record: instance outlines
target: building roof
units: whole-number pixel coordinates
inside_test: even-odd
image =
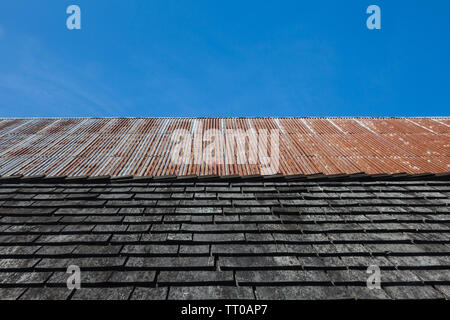
[[[450,221],[449,118],[98,118],[75,119],[0,119],[0,299],[312,299],[450,299]],[[68,290],[68,266],[78,266],[81,271],[81,290]],[[381,269],[381,289],[367,289],[368,267]],[[266,171],[268,163],[280,165],[270,175]]]
[[[139,176],[194,175],[250,175],[262,173],[260,161],[252,162],[249,156],[240,162],[235,158],[237,153],[229,150],[228,132],[279,132],[278,148],[280,159],[276,172],[286,175],[323,173],[330,174],[365,172],[370,174],[381,173],[429,173],[449,172],[450,155],[449,148],[450,120],[446,118],[59,118],[55,119],[0,119],[0,176],[22,175],[78,176],[100,176],[104,175],[117,176],[135,175]],[[190,161],[179,164],[173,162],[171,156],[178,144],[171,139],[178,129],[190,135]],[[212,130],[220,136],[215,140],[218,154],[215,159],[209,159],[205,152]],[[260,147],[253,141],[243,149],[255,150]]]
[[[450,299],[450,249],[449,208],[450,180],[447,175],[386,175],[241,177],[129,178],[31,178],[9,177],[0,179],[0,299],[286,299]],[[81,290],[67,290],[67,269],[71,264],[81,268]],[[367,289],[368,266],[379,266],[381,274],[381,289]]]

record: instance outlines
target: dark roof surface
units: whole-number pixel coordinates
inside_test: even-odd
[[[113,180],[108,178],[82,179],[0,178],[0,299],[228,299],[361,299],[450,298],[450,213],[449,206],[450,184],[448,176],[362,176],[336,177],[266,177],[191,179],[131,179]],[[71,291],[66,287],[68,265],[78,265],[81,269],[81,290]],[[367,269],[372,264],[381,268],[381,290],[366,288]]]
[[[244,133],[261,134],[258,138],[264,138],[263,131],[271,135],[262,141],[272,141],[272,132],[279,140],[274,148],[280,155],[279,164],[273,168],[274,172],[286,175],[322,173],[329,174],[364,172],[372,174],[405,172],[412,173],[432,172],[436,173],[450,171],[450,119],[446,117],[428,118],[74,118],[0,119],[0,175],[36,175],[40,174],[77,176],[84,175],[97,176],[101,175],[122,176],[126,175],[153,176],[194,174],[199,175],[264,174],[260,160],[256,161],[250,155],[244,158],[244,154],[264,150],[265,143],[248,138]],[[189,161],[179,164],[171,158],[182,140]],[[187,138],[181,140],[173,133],[184,131]],[[211,130],[216,130],[215,148],[210,148],[213,134]],[[237,132],[241,138],[239,143],[235,140]]]

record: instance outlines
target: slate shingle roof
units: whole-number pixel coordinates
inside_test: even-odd
[[[450,184],[448,175],[385,175],[369,176],[360,174],[351,176],[243,177],[166,178],[157,179],[135,178],[111,179],[107,177],[87,178],[0,178],[0,299],[212,299],[359,299],[450,298],[450,211],[449,206]],[[66,288],[68,265],[78,265],[81,269],[81,289],[73,292]],[[382,290],[366,288],[367,268],[371,265],[380,266]]]

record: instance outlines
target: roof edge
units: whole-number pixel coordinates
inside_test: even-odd
[[[177,176],[173,175],[167,176],[47,176],[43,175],[35,176],[26,176],[20,175],[0,177],[0,184],[23,183],[76,183],[91,184],[100,183],[147,183],[145,182],[162,183],[201,182],[246,182],[250,181],[279,182],[311,181],[312,182],[341,182],[364,181],[416,181],[420,180],[439,181],[450,181],[450,172],[440,173],[430,173],[410,174],[406,173],[384,174],[368,174],[361,172],[362,173],[344,174],[336,174],[328,175],[320,173],[305,175],[275,175],[271,176],[257,175],[242,176],[238,175],[230,175],[220,176],[216,175],[204,176],[191,175],[185,176]]]
[[[225,117],[203,116],[196,117],[182,116],[128,116],[94,117],[44,117],[0,117],[0,120],[52,120],[91,119],[176,119],[180,120],[189,119],[442,119],[449,120],[450,116],[437,115],[435,116],[363,116],[365,115],[355,116],[345,115],[347,116],[235,116]]]

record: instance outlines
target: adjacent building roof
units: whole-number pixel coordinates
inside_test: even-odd
[[[227,153],[229,147],[227,131],[246,132],[276,131],[279,135],[279,167],[276,172],[284,175],[321,173],[328,174],[367,172],[371,174],[380,173],[429,173],[449,172],[450,122],[449,118],[107,118],[69,118],[53,119],[0,119],[0,175],[5,176],[21,174],[25,175],[78,176],[99,176],[103,175],[118,176],[135,175],[139,176],[194,175],[244,175],[261,174],[261,163],[249,161],[249,157],[241,163],[235,159],[236,152]],[[176,165],[170,158],[178,142],[171,139],[177,130],[187,132],[192,140],[187,142],[192,160]],[[222,151],[212,163],[204,153],[208,141],[212,141],[211,130],[222,137],[214,137],[217,150]],[[255,142],[251,140],[245,150],[257,150]]]
[[[195,177],[154,179],[142,178],[29,178],[9,177],[0,179],[0,299],[277,299],[450,299],[450,246],[449,175],[401,175],[299,176],[203,178]],[[71,264],[81,268],[81,290],[68,290],[66,283],[68,278],[67,269]],[[367,284],[369,265],[381,270],[381,289],[368,289]]]

